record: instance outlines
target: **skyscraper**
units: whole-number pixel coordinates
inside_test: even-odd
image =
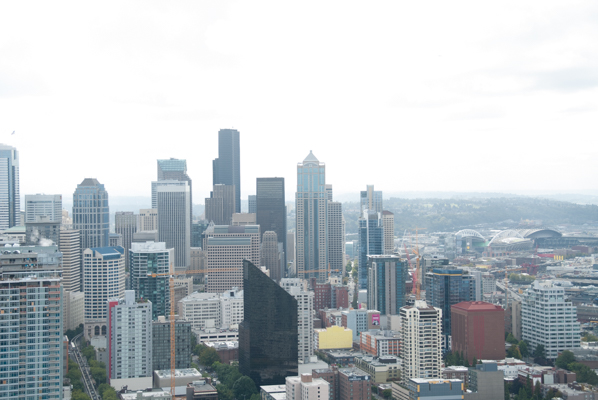
[[[382,212],[382,216],[384,232],[384,250],[383,254],[390,255],[394,253],[394,215],[391,211],[384,210]]]
[[[405,306],[405,284],[408,274],[408,264],[398,256],[388,255],[375,255],[373,256],[368,256],[368,284],[367,291],[368,299],[367,301],[368,309],[378,310],[383,315],[397,315],[401,307]]]
[[[358,272],[358,284],[360,289],[367,289],[368,285],[368,274],[367,255],[382,255],[384,248],[384,229],[382,223],[381,214],[372,210],[365,210],[358,221],[359,225],[358,232],[359,245]]]
[[[62,219],[62,195],[57,194],[53,195],[39,194],[33,195],[25,195],[25,222],[37,222],[42,217],[48,221],[61,223]]]
[[[257,212],[256,199],[256,195],[249,195],[248,198],[248,213],[251,213],[256,214]]]
[[[137,216],[132,212],[115,212],[115,233],[122,235],[122,245],[125,250],[126,267],[128,271],[130,266],[129,261],[129,252],[134,234],[137,230]]]
[[[336,271],[336,273],[343,274],[344,260],[345,250],[344,252],[345,238],[344,233],[345,223],[342,211],[342,203],[339,202],[329,201],[327,205],[328,209],[328,260],[331,271]]]
[[[174,265],[177,270],[186,270],[190,264],[191,230],[191,225],[190,188],[188,181],[165,180],[163,181],[158,181],[156,186],[157,194],[158,224],[158,237],[160,242],[165,242],[167,248],[174,248]]]
[[[53,246],[15,248],[3,247],[3,251],[11,254],[0,254],[0,261],[2,265],[0,281],[0,327],[2,334],[0,345],[1,362],[0,375],[0,399],[62,399],[64,348],[62,338],[63,331],[62,292],[57,248]],[[42,259],[50,262],[42,265]]]
[[[284,269],[281,276],[282,278],[286,272],[287,258],[287,247],[286,243],[287,221],[285,199],[285,189],[284,178],[256,178],[256,221],[260,228],[262,235],[267,231],[274,231],[277,236],[277,240],[283,244],[284,255],[283,260]]]
[[[313,329],[314,307],[314,292],[303,290],[302,284],[302,280],[295,278],[285,278],[281,280],[280,285],[297,300],[298,314],[298,358],[301,363],[308,363],[310,358],[314,353],[314,333]]]
[[[380,213],[383,211],[383,196],[382,191],[374,191],[374,185],[367,185],[366,191],[361,191],[360,196],[361,214],[365,210],[371,210]]]
[[[19,224],[20,214],[20,196],[19,173],[19,164],[18,151],[13,147],[2,144],[0,144],[0,230],[4,230],[10,228]]]
[[[82,290],[82,281],[81,277],[82,273],[81,258],[81,236],[79,230],[60,230],[59,249],[63,256],[63,266],[62,270],[63,286],[65,291],[76,292]]]
[[[235,191],[235,187],[231,185],[215,184],[209,198],[205,198],[205,219],[217,225],[230,225],[232,220],[232,216],[236,208]]]
[[[270,272],[270,277],[278,283],[282,277],[282,271],[278,249],[278,240],[276,232],[272,231],[268,231],[264,233],[262,240],[261,258],[262,260],[261,265],[266,267]]]
[[[107,316],[107,309],[106,305],[108,300],[114,298],[120,298],[124,296],[125,286],[125,271],[124,248],[120,247],[103,247],[101,248],[86,248],[83,253],[83,268],[84,276],[83,290],[85,294],[85,337],[89,339],[94,336],[100,335],[105,336],[107,332],[106,320]]]
[[[442,313],[440,309],[430,306],[421,300],[416,300],[414,305],[402,307],[399,312],[401,323],[401,333],[402,341],[399,353],[402,363],[401,380],[403,384],[413,378],[420,378],[427,379],[440,378],[440,370],[442,359],[441,347]]]
[[[192,191],[192,180],[187,174],[187,165],[186,160],[171,158],[169,159],[161,159],[157,160],[157,181],[169,180],[184,181],[188,182],[191,193]],[[152,182],[152,208],[157,208],[157,194],[155,182]],[[192,204],[192,198],[190,195],[190,204]]]
[[[152,231],[157,230],[157,209],[154,208],[150,209],[140,209],[139,211],[138,220],[137,231]],[[157,201],[157,192],[156,194],[156,203]]]
[[[280,385],[284,383],[287,376],[296,376],[298,372],[298,309],[297,300],[250,262],[245,260],[243,264],[244,300],[244,319],[239,328],[239,371],[253,379],[256,386],[276,384]]]
[[[326,191],[325,174],[325,164],[319,161],[310,150],[309,154],[302,162],[297,165],[296,219],[297,240],[296,253],[296,265],[297,277],[305,280],[315,276],[319,282],[323,282],[327,279],[328,259],[327,243],[328,239],[327,230],[327,212],[328,196]]]
[[[73,195],[73,228],[81,232],[81,249],[105,247],[109,245],[109,214],[108,193],[105,189],[103,184],[100,184],[98,180],[94,178],[86,178],[77,187]]]
[[[239,132],[234,129],[221,129],[218,134],[218,158],[213,160],[213,184],[235,185],[235,213],[241,213],[240,182],[240,147]]]

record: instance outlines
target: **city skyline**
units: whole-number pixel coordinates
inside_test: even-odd
[[[184,3],[167,5],[131,2],[115,13],[108,7],[63,3],[53,6],[39,2],[33,8],[20,3],[0,5],[0,15],[11,15],[0,26],[4,56],[0,62],[1,143],[17,148],[21,156],[21,194],[67,194],[85,177],[96,177],[113,196],[148,196],[156,160],[174,157],[187,160],[197,204],[209,195],[212,180],[211,163],[218,156],[217,133],[220,129],[237,129],[241,135],[241,199],[253,193],[256,177],[277,176],[287,178],[287,188],[295,187],[294,164],[311,150],[328,163],[328,180],[335,183],[335,195],[360,190],[370,183],[386,193],[406,191],[497,191],[598,192],[592,173],[598,169],[598,159],[592,130],[598,108],[595,44],[598,34],[593,21],[598,5],[583,1],[572,7],[559,3],[530,7],[515,3],[502,4],[470,3],[425,5],[384,3],[372,8],[332,2],[312,13],[309,5],[300,9],[278,3],[226,1],[211,5]],[[357,153],[363,140],[376,145],[377,151]],[[94,139],[94,151],[80,151],[80,144]],[[135,171],[135,180],[123,179],[123,171]],[[399,160],[390,168],[379,168],[388,160]],[[291,147],[284,138],[301,138]],[[49,154],[62,154],[48,162]]]

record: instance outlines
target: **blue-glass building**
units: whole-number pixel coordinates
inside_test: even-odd
[[[213,185],[221,184],[226,185],[235,185],[235,213],[241,213],[240,184],[240,138],[239,131],[232,129],[221,129],[218,133],[218,158],[213,160]]]
[[[108,193],[105,189],[103,184],[100,184],[98,180],[94,178],[86,178],[77,187],[73,195],[73,228],[81,231],[81,245],[82,249],[91,248],[109,247],[109,212]]]
[[[358,275],[358,283],[360,289],[367,289],[368,271],[367,256],[372,255],[382,255],[384,252],[384,229],[381,214],[375,211],[365,210],[359,220],[358,236],[359,242]]]
[[[405,286],[408,275],[408,264],[398,256],[394,255],[374,255],[367,257],[368,275],[368,284],[367,289],[368,299],[367,301],[368,309],[378,310],[383,315],[398,315],[400,308],[406,305],[405,298],[406,291]]]

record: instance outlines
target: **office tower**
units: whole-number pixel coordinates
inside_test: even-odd
[[[158,224],[158,237],[160,242],[165,242],[167,248],[174,248],[174,264],[175,270],[186,270],[190,264],[191,230],[191,226],[190,187],[187,181],[163,180],[165,181],[158,181],[156,186],[157,196]]]
[[[287,255],[287,262],[290,263],[295,261],[295,232],[287,232],[286,237],[288,254]]]
[[[137,231],[152,231],[157,230],[157,222],[158,218],[157,209],[153,208],[149,209],[140,209],[139,212],[138,218]],[[156,202],[157,200],[157,191],[156,193]]]
[[[390,255],[377,255],[375,256],[368,256],[368,282],[367,292],[368,298],[367,303],[368,309],[378,310],[383,315],[397,315],[401,307],[405,306],[405,285],[408,275],[408,264],[398,256]]]
[[[109,243],[108,247],[115,247],[119,246],[124,248],[123,245],[123,239],[121,234],[115,233],[110,233],[109,236]]]
[[[205,219],[201,221],[194,221],[192,225],[192,229],[191,246],[193,248],[201,248],[203,245],[204,233],[207,228],[209,224]],[[196,268],[191,268],[194,269]]]
[[[136,294],[137,298],[145,299],[150,301],[152,305],[152,319],[155,320],[159,316],[165,316],[169,315],[171,301],[169,287],[169,279],[170,265],[174,251],[171,247],[169,250],[164,242],[147,242],[145,243],[132,243],[129,255],[130,259],[130,274],[131,288]]]
[[[193,292],[179,301],[178,306],[179,316],[190,322],[193,330],[201,330],[209,328],[224,329],[234,328],[243,321],[244,314],[243,291],[236,287],[219,294],[213,293]]]
[[[280,257],[278,250],[278,238],[276,232],[272,231],[268,231],[264,233],[262,240],[262,247],[261,254],[262,260],[261,265],[266,267],[270,272],[270,277],[278,283],[283,276],[282,271]]]
[[[39,217],[45,217],[44,219],[48,221],[61,223],[62,217],[62,195],[54,195],[37,194],[33,195],[25,195],[25,222],[37,222]]]
[[[152,326],[152,335],[153,357],[152,370],[163,370],[170,369],[171,365],[170,340],[170,330],[171,324],[168,319],[164,317],[160,317],[157,321],[153,321]],[[175,320],[175,368],[180,369],[191,368],[191,350],[191,323],[183,320]]]
[[[221,129],[218,133],[218,158],[213,160],[213,185],[221,184],[230,186],[234,186],[235,194],[234,198],[235,204],[234,212],[241,213],[240,182],[240,148],[239,131],[232,129]]]
[[[522,321],[522,340],[528,341],[531,353],[539,344],[544,346],[546,358],[555,360],[559,353],[566,349],[580,348],[580,324],[577,320],[577,308],[571,302],[566,300],[563,287],[553,285],[552,281],[534,281],[529,289],[523,293],[521,309]]]
[[[135,292],[131,290],[125,290],[123,298],[111,299],[106,302],[106,309],[108,328],[108,335],[107,340],[109,360],[107,367],[109,380],[148,377],[152,376],[153,351],[152,336],[151,302],[145,301],[135,302]]]
[[[448,269],[449,259],[444,257],[434,256],[423,256],[420,260],[420,265],[422,281],[421,284],[421,289],[427,292],[428,290],[426,278],[431,271],[435,268],[443,268]],[[475,298],[471,300],[478,300]],[[475,294],[475,288],[474,291]]]
[[[297,300],[250,262],[245,259],[243,266],[244,304],[244,319],[239,328],[239,370],[243,375],[247,375],[255,382],[256,386],[278,384],[284,384],[286,376],[296,376],[298,372],[298,309]]]
[[[13,147],[2,144],[0,144],[0,231],[19,225],[20,211],[20,195],[19,172],[19,162],[18,151]]]
[[[292,376],[286,377],[285,383],[286,387],[286,400],[305,400],[330,399],[330,385],[326,380],[319,378],[313,378],[311,374],[307,373],[300,376]]]
[[[416,300],[414,306],[405,306],[400,309],[401,330],[402,342],[399,352],[402,361],[401,381],[405,383],[412,378],[436,379],[440,377],[440,368],[442,360],[441,346],[442,320],[442,309],[426,305],[426,301]]]
[[[84,324],[84,293],[80,291],[73,292],[65,290],[63,292],[63,332],[77,329],[79,325]]]
[[[394,215],[392,212],[384,210],[382,212],[382,216],[384,231],[384,254],[389,255],[394,253]]]
[[[522,340],[522,328],[521,324],[522,312],[522,305],[521,301],[509,300],[508,305],[505,310],[505,331],[512,334],[517,340]]]
[[[242,278],[242,262],[245,258],[258,266],[261,260],[260,253],[260,227],[257,225],[234,226],[230,225],[210,225],[204,233],[207,252],[207,264],[208,274],[207,291],[213,293],[219,293],[229,290],[233,287],[242,287],[243,283]]]
[[[367,289],[368,285],[368,275],[367,256],[372,255],[382,255],[384,247],[384,235],[381,214],[377,212],[369,210],[365,210],[358,221],[359,225],[358,229],[359,247],[358,270],[358,284],[360,289]]]
[[[157,160],[157,181],[171,180],[188,182],[190,195],[189,196],[189,214],[192,221],[192,180],[187,174],[187,167],[186,160],[171,158],[169,159],[161,159]],[[157,186],[156,182],[152,182],[152,208],[157,210]]]
[[[342,203],[338,202],[329,201],[327,206],[328,208],[328,262],[331,271],[342,275],[344,272],[344,246],[345,242],[344,233],[344,218],[342,212]]]
[[[0,399],[62,399],[64,364],[62,293],[58,255],[56,246],[27,246],[18,248],[4,247],[0,259],[2,266],[0,284],[0,327],[2,334],[0,345],[1,362],[0,375]]]
[[[122,235],[122,246],[125,250],[126,269],[129,270],[130,267],[129,262],[129,252],[133,238],[133,234],[137,231],[137,216],[132,212],[115,212],[115,233]]]
[[[109,213],[108,194],[103,185],[96,178],[86,178],[77,187],[73,195],[73,228],[81,232],[81,245],[82,250],[89,248],[99,248],[109,246]]]
[[[217,225],[230,225],[232,220],[232,216],[236,211],[235,195],[236,195],[234,186],[219,184],[215,184],[209,198],[205,198],[205,219]]]
[[[272,177],[274,178],[256,178],[256,221],[263,235],[267,231],[272,231],[276,232],[277,238],[283,245],[283,250],[284,254],[283,261],[284,270],[282,271],[283,277],[286,272],[287,258],[286,254],[287,250],[286,238],[287,228],[287,220],[285,198],[285,187],[284,178]]]
[[[360,196],[360,212],[362,215],[364,210],[370,210],[378,213],[382,213],[383,209],[383,196],[382,191],[374,191],[374,185],[367,185],[366,191],[361,191]]]
[[[25,241],[27,245],[38,245],[36,244],[44,245],[53,244],[58,245],[60,238],[61,220],[55,221],[51,221],[46,217],[38,216],[36,222],[25,222]]]
[[[464,301],[471,301],[475,299],[474,282],[473,278],[464,271],[459,269],[444,269],[436,268],[424,278],[427,280],[426,300],[430,305],[441,309],[444,316],[442,325],[443,331],[445,347],[447,350],[450,342],[448,338],[451,334],[451,306]]]
[[[325,187],[326,192],[327,196],[326,196],[328,201],[333,201],[333,189],[332,184],[326,184]]]
[[[232,216],[232,221],[231,225],[237,226],[248,225],[255,225],[257,224],[256,219],[256,214],[252,213],[234,213]]]
[[[294,278],[283,278],[281,281],[281,286],[296,299],[298,310],[298,359],[300,363],[309,363],[309,359],[314,353],[314,334],[313,330],[314,306],[314,292],[302,290],[300,279]]]
[[[485,362],[476,365],[469,369],[469,374],[468,391],[467,398],[473,400],[503,400],[505,397],[504,388],[505,390],[505,375],[504,371],[498,369],[497,363],[493,362]],[[503,342],[503,355],[504,353],[504,340]]]
[[[325,164],[318,161],[311,151],[302,163],[297,164],[296,220],[296,229],[297,233],[296,244],[296,267],[297,277],[305,280],[315,276],[319,282],[325,282],[328,276],[327,225],[327,195],[325,185]]]
[[[256,214],[257,212],[256,195],[249,195],[248,198],[248,213],[252,213]]]
[[[504,342],[504,310],[499,306],[484,302],[478,301],[470,301],[457,303],[451,307],[452,335],[452,350],[454,353],[459,352],[471,364],[474,358],[481,360],[498,360],[503,358],[505,353]]]
[[[82,290],[82,282],[81,275],[82,271],[81,256],[81,235],[79,230],[60,230],[59,249],[63,255],[62,280],[64,291],[77,292]]]
[[[105,336],[107,332],[106,322],[107,314],[106,304],[109,299],[123,297],[125,290],[125,271],[124,248],[120,247],[103,247],[99,248],[88,248],[83,251],[83,290],[85,294],[85,337],[89,340],[91,337],[100,335]]]

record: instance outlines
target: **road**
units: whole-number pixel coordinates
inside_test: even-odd
[[[509,299],[513,300],[513,299],[517,301],[521,301],[521,297],[520,294],[514,291],[510,288],[509,289]],[[501,282],[497,281],[496,283],[497,287],[501,289],[504,293],[505,289],[505,286],[503,282]]]
[[[82,356],[79,350],[79,341],[83,333],[81,333],[73,338],[71,342],[76,344],[76,346],[69,345],[69,354],[73,359],[79,366],[82,373],[82,378],[85,391],[90,397],[93,400],[101,400],[101,398],[94,387],[91,375],[89,366],[85,357]]]

